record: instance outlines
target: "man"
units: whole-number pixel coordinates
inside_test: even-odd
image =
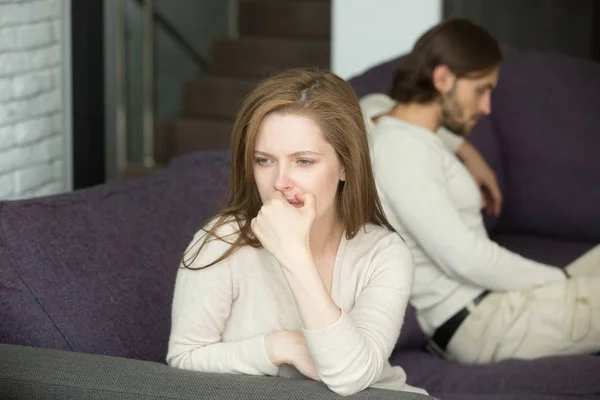
[[[497,84],[503,54],[496,40],[482,28],[465,19],[448,19],[430,29],[417,40],[414,47],[397,71],[389,95],[375,94],[364,97],[360,102],[371,133],[373,163],[379,192],[388,219],[411,247],[416,266],[411,302],[416,309],[420,326],[430,338],[430,349],[451,360],[464,363],[487,363],[509,358],[535,358],[549,355],[599,352],[600,345],[600,246],[596,248],[567,268],[569,272],[527,259],[500,246],[487,237],[481,214],[482,197],[478,185],[487,186],[494,195],[488,198],[487,205],[492,204],[494,214],[498,213],[501,199],[492,173],[481,159],[476,167],[460,162],[454,153],[476,160],[481,157],[468,143],[448,133],[445,129],[463,136],[469,133],[481,117],[491,113],[491,93]],[[592,276],[592,268],[596,268],[596,276]]]

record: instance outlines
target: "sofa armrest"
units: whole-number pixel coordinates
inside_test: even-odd
[[[122,358],[4,344],[0,344],[0,393],[8,399],[53,399],[72,400],[86,399],[90,400],[195,399],[232,399],[236,398],[255,399],[335,399],[340,397],[319,382],[297,379],[202,373],[177,369],[158,363]],[[350,397],[354,399],[365,399],[426,400],[428,396],[406,392],[400,392],[377,389],[368,389]]]

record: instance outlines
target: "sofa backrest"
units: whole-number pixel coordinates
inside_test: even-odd
[[[505,194],[505,207],[497,227],[498,231],[541,234],[594,243],[600,243],[600,84],[600,64],[555,54],[547,54],[530,51],[521,51],[509,55],[501,68],[499,85],[493,96],[492,124],[498,135],[504,172]]]
[[[177,269],[184,250],[205,219],[214,214],[224,193],[228,169],[227,155],[218,152],[197,154],[179,159],[168,169],[153,176],[135,181],[117,182],[59,196],[0,203],[0,342],[164,362],[168,343],[172,296]]]

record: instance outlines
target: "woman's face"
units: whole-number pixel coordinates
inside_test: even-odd
[[[345,172],[332,145],[325,140],[320,128],[313,120],[305,116],[286,113],[271,113],[264,117],[259,126],[254,153],[254,176],[261,200],[264,204],[276,191],[281,192],[292,206],[299,207],[303,206],[295,196],[301,193],[312,193],[316,200],[316,220],[337,216],[336,198],[339,182],[345,180]]]

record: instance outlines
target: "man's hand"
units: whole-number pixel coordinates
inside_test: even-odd
[[[482,193],[482,208],[485,208],[488,214],[497,217],[500,213],[502,205],[502,194],[499,188],[495,174],[492,170],[479,151],[475,147],[465,140],[458,150],[457,154],[462,160],[466,167],[469,171],[480,188]]]

